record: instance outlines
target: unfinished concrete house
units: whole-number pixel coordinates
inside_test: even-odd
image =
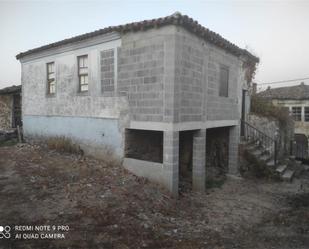
[[[176,195],[183,178],[191,179],[193,189],[201,191],[205,189],[206,162],[207,148],[212,148],[210,140],[206,139],[209,133],[211,138],[222,137],[227,157],[224,161],[227,173],[237,174],[238,148],[240,137],[240,118],[245,116],[245,101],[257,58],[245,50],[240,48],[199,24],[187,16],[176,13],[170,16],[106,28],[27,51],[17,55],[22,67],[23,112],[24,134],[26,138],[61,136],[69,137],[81,146],[85,153],[101,157],[105,148],[112,148],[117,155],[122,158],[124,167],[139,176],[143,176],[161,184]]]

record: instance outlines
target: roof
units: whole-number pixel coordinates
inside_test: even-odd
[[[253,55],[246,50],[238,47],[234,44],[225,39],[218,34],[206,28],[201,25],[196,21],[186,15],[177,12],[172,15],[161,18],[147,20],[125,24],[126,25],[111,26],[88,33],[70,38],[53,43],[29,50],[25,52],[19,53],[15,58],[20,59],[25,56],[46,50],[77,42],[108,33],[113,32],[121,32],[119,33],[133,32],[155,28],[161,27],[167,25],[176,25],[180,26],[213,44],[237,56],[243,55],[248,57],[251,60],[258,63],[260,59]]]
[[[265,98],[273,99],[290,100],[300,100],[309,99],[309,86],[307,85],[306,85],[302,82],[300,85],[287,87],[283,87],[271,89],[269,88],[266,90],[257,94],[259,96]]]
[[[21,85],[16,86],[14,85],[12,86],[6,87],[2,89],[0,89],[0,95],[6,94],[10,94],[19,93],[21,92]]]

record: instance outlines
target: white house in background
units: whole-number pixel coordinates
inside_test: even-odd
[[[286,87],[274,88],[273,89],[269,88],[262,92],[257,95],[271,100],[274,105],[285,107],[289,109],[289,111],[295,122],[295,136],[296,148],[297,157],[304,158],[308,157],[309,119],[309,86],[301,82],[299,85]]]

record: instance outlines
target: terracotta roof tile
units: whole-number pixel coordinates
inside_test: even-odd
[[[287,87],[283,87],[271,89],[268,89],[264,91],[257,94],[259,96],[264,98],[275,99],[280,99],[285,100],[289,99],[294,100],[300,100],[309,99],[309,86],[302,83],[300,85]]]
[[[259,58],[253,55],[246,50],[238,47],[234,44],[225,39],[218,34],[206,28],[201,25],[196,21],[186,15],[183,15],[177,12],[175,14],[161,18],[147,20],[125,24],[126,25],[111,26],[92,32],[66,39],[53,43],[29,50],[25,52],[19,53],[15,58],[20,59],[27,55],[43,51],[44,50],[84,40],[97,36],[111,32],[118,32],[122,33],[139,31],[142,30],[146,30],[151,28],[155,28],[167,25],[178,25],[183,27],[189,31],[217,46],[220,47],[237,56],[244,55],[255,62],[259,62]]]

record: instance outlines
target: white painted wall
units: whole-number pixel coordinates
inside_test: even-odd
[[[100,75],[100,51],[111,49],[115,49],[121,46],[121,38],[106,41],[106,37],[102,36],[101,41],[97,38],[92,40],[83,42],[73,46],[67,46],[61,50],[52,51],[52,54],[44,51],[44,54],[37,54],[36,57],[26,57],[21,61],[22,65],[22,83],[23,105],[23,116],[31,115],[50,116],[63,116],[118,118],[121,110],[126,109],[127,105],[126,97],[103,97],[101,90]],[[89,90],[87,94],[78,92],[77,56],[88,54],[89,86]],[[55,61],[56,79],[56,92],[55,96],[47,96],[46,63]]]
[[[295,133],[298,134],[305,134],[308,138],[309,136],[309,122],[305,122],[304,106],[305,107],[309,107],[309,100],[273,100],[274,105],[282,106],[285,107],[289,108],[290,113],[291,112],[291,108],[294,107],[302,107],[302,121],[295,121]]]

